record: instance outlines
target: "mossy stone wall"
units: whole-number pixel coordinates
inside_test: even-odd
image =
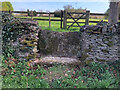
[[[70,57],[75,57],[82,61],[89,62],[93,61],[104,62],[111,61],[120,60],[119,58],[120,54],[120,41],[119,34],[115,33],[110,33],[102,34],[104,33],[95,34],[91,34],[87,32],[80,32],[82,33],[76,32],[57,32],[45,30],[41,30],[41,32],[39,34],[38,46],[39,52],[41,55],[46,56],[50,55],[53,56]]]
[[[38,47],[39,51],[43,56],[50,55],[54,56],[69,57],[77,57],[78,52],[81,48],[80,47],[81,43],[80,42],[80,37],[78,32],[57,32],[45,30],[41,30],[41,32],[39,34],[39,38]]]

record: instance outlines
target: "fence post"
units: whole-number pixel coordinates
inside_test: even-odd
[[[86,16],[85,25],[89,25],[89,21],[90,11],[86,11]]]
[[[31,20],[33,20],[33,11],[31,9]]]
[[[61,9],[61,23],[60,27],[62,30],[62,24],[63,18],[62,20],[63,16],[63,11]]]
[[[49,28],[51,28],[51,22],[50,15],[50,11],[49,13]]]
[[[66,29],[67,25],[67,11],[65,9],[63,13],[63,19],[64,17],[63,22],[63,29]]]

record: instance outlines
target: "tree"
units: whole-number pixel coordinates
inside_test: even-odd
[[[4,2],[2,2],[2,11],[9,11],[7,4]]]
[[[37,14],[35,10],[33,12],[33,16],[37,16]]]
[[[67,10],[68,12],[86,12],[86,9],[78,8],[76,9],[72,5],[67,5],[63,7],[64,8],[64,10]],[[61,10],[58,9],[58,10],[56,10],[54,15],[55,17],[61,17]],[[75,15],[75,16],[79,16],[79,15]],[[74,16],[74,15],[73,16]]]
[[[74,6],[73,8],[72,5],[66,5],[65,7],[64,5],[64,10],[70,11],[74,10]]]
[[[2,3],[2,11],[14,11],[14,10],[11,3],[7,1],[3,2]]]
[[[28,16],[30,16],[30,12],[28,8],[27,10]]]
[[[85,9],[80,8],[82,7],[75,9],[77,8],[75,8],[71,5],[66,5],[65,7],[64,5],[64,10],[66,10],[72,12],[85,12],[87,10]]]
[[[54,17],[61,17],[61,9],[60,11],[59,9],[54,12]]]
[[[10,2],[6,2],[7,5],[9,10],[13,11],[14,10],[11,3]]]

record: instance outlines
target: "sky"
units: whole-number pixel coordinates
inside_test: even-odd
[[[109,0],[9,0],[10,2],[108,2]],[[111,0],[111,1],[119,1],[119,0]],[[5,1],[5,0],[0,0],[0,1]],[[7,0],[6,1],[7,1]]]
[[[10,1],[12,4],[15,11],[19,11],[23,10],[21,11],[26,11],[27,9],[39,11],[41,10],[44,11],[50,11],[52,12],[59,9],[60,10],[64,10],[63,6],[64,7],[66,5],[71,5],[75,8],[80,8],[80,7],[84,9],[90,10],[91,13],[105,13],[106,11],[109,7],[109,2],[106,0],[50,0],[52,1],[48,0],[29,0],[29,3],[28,0],[15,0],[17,1],[13,0],[7,0],[6,1]],[[1,1],[5,1],[5,0],[0,0]]]

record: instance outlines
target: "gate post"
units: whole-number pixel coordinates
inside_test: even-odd
[[[115,1],[117,2],[112,2],[112,0],[111,0],[110,4],[109,17],[108,21],[110,24],[114,24],[118,22],[119,18],[119,4],[120,2]]]
[[[50,12],[49,13],[49,28],[51,28],[51,23]]]
[[[62,26],[63,18],[62,20],[63,16],[63,11],[61,9],[61,22],[60,27],[62,30]]]
[[[86,11],[86,14],[85,25],[89,25],[89,21],[90,11]]]
[[[67,11],[65,9],[63,13],[63,19],[64,17],[63,22],[63,29],[66,29],[67,25]]]

